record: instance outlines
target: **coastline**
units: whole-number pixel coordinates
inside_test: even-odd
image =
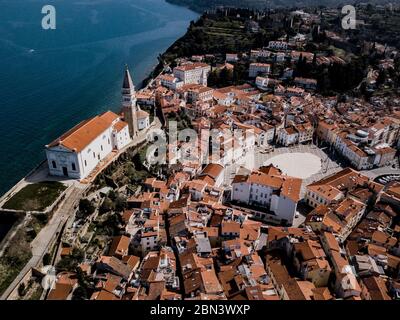
[[[3,21],[0,26],[10,33],[2,38],[9,38],[9,43],[1,42],[0,61],[8,61],[2,70],[3,76],[0,80],[0,96],[4,104],[2,111],[3,123],[0,142],[3,150],[0,196],[4,194],[33,168],[45,158],[43,146],[70,129],[72,125],[109,109],[115,111],[120,109],[120,77],[125,64],[129,63],[134,76],[134,81],[138,88],[140,84],[158,64],[157,56],[162,53],[177,39],[185,33],[190,20],[196,19],[198,14],[184,8],[166,3],[165,0],[155,0],[148,3],[139,0],[96,3],[96,9],[99,13],[96,25],[84,19],[93,10],[93,6],[85,3],[80,11],[74,4],[77,0],[57,5],[64,13],[58,17],[57,31],[44,33],[40,30],[33,30],[30,37],[25,34],[31,31],[27,29],[25,33],[16,31]],[[23,19],[29,22],[35,20],[35,15],[26,16],[30,11],[36,11],[37,3],[24,9],[22,18],[10,14],[10,19]],[[19,4],[10,3],[6,12],[18,12]],[[33,53],[25,53],[24,48],[35,48]],[[119,18],[114,24],[112,19],[113,15]],[[76,33],[84,28],[86,33]],[[20,28],[22,32],[28,23]],[[19,45],[12,48],[12,42]],[[34,43],[36,38],[41,40]],[[28,102],[24,97],[29,96]]]
[[[203,13],[205,9],[201,10],[202,9],[197,9],[196,6],[190,5],[186,5],[182,3],[181,4],[179,0],[165,0],[167,3],[178,6],[183,7],[198,13],[201,14]]]
[[[14,181],[11,186],[7,183],[5,183],[4,189],[1,190],[0,195],[0,203],[13,192],[18,185],[27,177],[33,173],[37,168],[41,166],[46,159],[42,149],[35,153],[35,155],[41,154],[39,161],[35,161],[31,167],[27,170],[23,170],[17,177]],[[182,30],[183,34],[174,40],[174,42],[168,46],[168,48],[160,52],[156,59],[150,66],[150,71],[146,72],[145,77],[138,81],[137,84],[138,89],[141,90],[146,87],[149,82],[162,70],[162,64],[159,59],[159,57],[164,55],[179,39],[187,33],[187,29]],[[110,106],[109,108],[118,112],[120,111],[118,106]],[[77,123],[73,122],[75,123],[71,123],[70,127],[74,126]],[[79,121],[80,121],[86,118],[83,115]],[[174,4],[170,4],[173,6],[179,6]],[[197,17],[198,19],[198,13],[196,12]],[[188,26],[186,24],[186,29]]]
[[[15,194],[24,187],[27,179],[41,169],[44,164],[45,164],[47,159],[43,158],[37,165],[33,166],[31,170],[14,184],[6,191],[0,195],[0,213],[6,213],[7,210],[1,209],[1,206],[5,204],[7,200],[11,198]],[[149,83],[155,78],[156,78],[159,73],[163,72],[163,64],[161,58],[166,54],[171,51],[174,46],[187,34],[189,29],[190,22],[186,30],[183,35],[179,37],[163,52],[159,54],[157,58],[158,62],[155,62],[152,67],[151,70],[145,78],[139,82],[138,87],[138,91],[146,88]],[[8,217],[6,214],[4,224],[7,231],[3,234],[0,240],[1,248],[2,251],[6,250],[9,246],[9,242],[15,235],[19,230],[23,224],[25,214],[21,213],[18,213],[17,219],[15,219],[11,225],[7,226]],[[198,15],[196,21],[202,16]]]

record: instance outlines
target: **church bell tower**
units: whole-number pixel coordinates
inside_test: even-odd
[[[136,93],[135,88],[128,67],[126,67],[123,83],[122,90],[122,102],[124,117],[129,126],[129,131],[132,138],[133,138],[137,135],[138,131],[137,107]]]

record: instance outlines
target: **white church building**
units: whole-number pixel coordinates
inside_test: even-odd
[[[148,113],[136,106],[136,94],[131,77],[127,68],[125,74],[122,92],[123,98],[123,106],[125,122],[120,115],[110,111],[104,113],[83,121],[46,146],[46,154],[50,175],[68,177],[74,179],[83,179],[89,175],[103,159],[104,159],[114,150],[119,150],[128,145],[140,130],[146,129],[150,126]]]
[[[76,179],[84,179],[97,165],[101,161],[115,149],[121,149],[131,141],[128,124],[120,119],[118,115],[110,111],[104,113],[87,120],[83,121],[54,141],[46,146],[46,154],[48,162],[50,174],[57,176],[64,176]]]

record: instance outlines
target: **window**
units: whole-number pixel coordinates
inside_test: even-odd
[[[84,162],[85,168],[87,165],[87,161],[85,159]]]
[[[108,144],[110,144],[110,139],[108,139]]]
[[[103,151],[103,146],[101,144],[101,151]]]
[[[76,168],[75,163],[72,163],[72,170],[75,171],[76,171]]]
[[[93,152],[93,157],[96,158],[95,152]]]
[[[54,161],[52,161],[52,165],[55,170],[57,167],[56,162]]]

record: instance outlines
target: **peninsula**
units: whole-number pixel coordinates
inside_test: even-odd
[[[341,8],[251,9],[221,8],[207,11],[189,26],[187,33],[159,57],[159,65],[142,89],[136,91],[129,66],[121,71],[121,100],[119,112],[108,111],[82,121],[45,146],[46,160],[0,200],[0,209],[23,220],[8,233],[1,245],[0,258],[2,299],[90,300],[392,300],[400,297],[400,176],[399,161],[400,139],[400,44],[396,22],[400,20],[400,7],[357,4],[356,31],[343,29]],[[152,312],[182,315],[186,308],[158,306]]]

